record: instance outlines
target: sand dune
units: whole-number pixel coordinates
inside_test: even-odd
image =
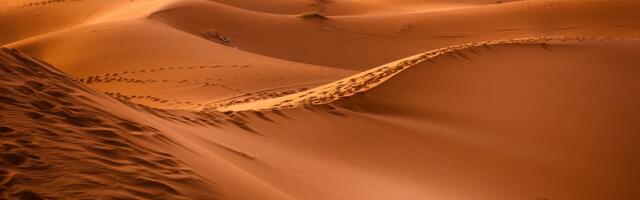
[[[233,194],[233,199],[283,199],[282,195],[238,169],[231,164],[215,156],[205,156],[212,163],[199,163],[198,147],[182,146],[190,143],[183,140],[193,135],[183,135],[186,127],[205,129],[225,127],[230,131],[228,126],[235,127],[236,131],[246,132],[242,124],[220,114],[192,113],[154,109],[144,106],[121,102],[103,95],[62,74],[57,70],[15,51],[2,49],[2,116],[2,163],[1,178],[3,198],[30,199],[86,198],[129,199],[219,199],[228,193]],[[238,153],[218,144],[218,151]],[[189,154],[179,159],[175,158],[180,154]],[[178,134],[181,138],[174,138],[170,133]],[[225,185],[217,185],[222,179]],[[195,162],[185,163],[188,159]],[[199,172],[193,169],[204,170]]]
[[[638,72],[633,65],[639,46],[619,41],[598,42],[592,41],[553,43],[548,44],[520,43],[494,44],[445,53],[410,67],[362,93],[317,105],[282,111],[220,113],[213,111],[198,114],[181,111],[166,111],[115,102],[69,79],[41,78],[26,82],[14,92],[7,88],[4,103],[9,115],[24,110],[27,117],[48,119],[54,128],[45,128],[55,136],[79,140],[60,151],[76,156],[72,148],[88,148],[88,152],[98,151],[99,162],[112,164],[115,172],[126,171],[126,163],[154,167],[150,160],[176,157],[185,164],[190,184],[152,173],[154,183],[143,183],[148,187],[133,191],[129,194],[106,190],[103,195],[129,195],[148,199],[150,194],[168,193],[190,199],[229,196],[233,199],[264,199],[349,199],[360,197],[371,199],[403,198],[408,199],[438,198],[445,199],[526,199],[532,198],[595,199],[613,197],[617,199],[632,199],[636,197],[633,170],[638,167],[635,131],[637,121],[627,121],[637,113],[637,97],[630,92],[638,89],[634,81]],[[54,100],[35,100],[31,108],[20,103],[25,91],[56,95],[59,88],[78,91],[71,97]],[[40,191],[19,185],[11,188],[15,195],[36,193],[41,196],[72,195],[53,190]],[[160,144],[172,153],[159,153],[160,158],[146,152],[130,158],[130,148],[157,149]],[[146,175],[125,173],[112,179],[133,184],[127,187],[137,188],[135,180]],[[3,128],[9,132],[29,130],[28,124],[18,119]],[[116,134],[121,137],[103,147],[82,145],[106,136],[111,141]],[[606,105],[614,98],[617,104],[593,110],[596,105]],[[113,117],[114,123],[105,117],[106,113],[125,113]],[[210,168],[222,164],[225,176]],[[542,67],[538,62],[551,60],[556,64]],[[70,183],[85,182],[85,179],[68,177]],[[587,69],[574,58],[590,58],[582,62],[589,64]],[[234,187],[218,188],[221,181]],[[161,168],[151,168],[149,173],[165,171]],[[98,109],[95,105],[113,109],[109,112]],[[16,65],[38,66],[24,61]],[[5,80],[8,86],[21,81]],[[58,156],[47,154],[35,156],[45,158]],[[556,85],[553,90],[539,83]],[[65,170],[84,171],[83,167]],[[88,166],[71,162],[71,166]],[[353,140],[362,145],[352,146]],[[250,188],[239,190],[237,185]],[[12,57],[23,58],[12,52]],[[595,80],[607,81],[605,85]]]
[[[124,107],[124,104],[113,102],[76,82],[62,75],[56,70],[30,59],[15,51],[3,49],[0,55],[2,63],[2,143],[2,167],[1,173],[2,193],[8,193],[4,198],[28,199],[73,198],[119,198],[123,199],[152,198],[160,196],[164,199],[208,199],[208,192],[213,192],[211,183],[200,177],[170,154],[156,148],[163,144],[163,136],[154,128],[106,111],[103,107],[114,106]],[[156,141],[157,145],[144,145],[135,140]]]
[[[210,56],[220,54],[220,50],[210,49],[203,46],[219,46],[198,41],[196,45],[183,39],[197,37],[205,39],[211,34],[221,34],[230,41],[227,45],[245,51],[282,59],[325,66],[362,70],[431,49],[472,42],[538,36],[579,36],[584,35],[632,37],[637,35],[639,22],[635,10],[640,9],[638,1],[522,1],[467,7],[443,11],[401,12],[379,15],[329,16],[329,20],[318,21],[301,19],[298,15],[308,11],[292,14],[275,14],[255,11],[216,2],[201,0],[181,0],[177,1],[112,1],[119,6],[98,9],[100,14],[90,15],[90,23],[64,29],[53,36],[37,36],[4,42],[60,67],[80,67],[90,63],[103,64],[105,60],[91,56],[86,58],[84,48],[93,49],[92,45],[103,46],[106,40],[110,44],[129,45],[130,39],[134,41],[143,40],[135,44],[137,51],[144,51],[146,56],[133,54],[141,64],[151,62],[149,56],[172,58],[182,54],[181,60],[204,62],[193,56],[206,54]],[[12,18],[25,18],[26,22],[16,23],[8,17],[5,24],[16,24],[7,28],[15,29],[22,24],[32,21],[47,21],[23,14],[35,12],[18,10]],[[85,4],[90,5],[99,4],[88,1],[68,2],[61,6],[41,8],[65,14],[65,8],[80,7]],[[77,60],[87,60],[83,62],[72,60],[65,61],[53,52],[75,53]],[[48,43],[55,41],[67,43],[64,48]],[[162,44],[167,41],[177,41],[163,48],[152,44]],[[99,32],[113,25],[116,32]],[[251,4],[263,7],[272,7],[266,2]],[[179,49],[183,52],[167,55],[170,49]],[[157,31],[168,32],[176,36],[160,35]],[[80,44],[68,44],[72,41],[79,40]],[[150,26],[150,28],[133,28],[141,26]],[[38,53],[47,50],[47,55]],[[110,22],[109,26],[99,24]],[[158,37],[144,37],[156,34]],[[116,51],[105,55],[113,55]],[[251,24],[245,25],[248,20]]]
[[[154,8],[159,10],[170,9],[172,4],[163,2],[125,2],[115,1],[97,10],[91,17],[85,18],[82,24],[27,38],[7,44],[8,47],[15,47],[52,64],[79,79],[95,78],[91,86],[107,93],[119,93],[126,96],[153,96],[157,98],[133,98],[135,102],[143,102],[164,108],[185,108],[194,109],[238,96],[269,90],[285,90],[306,88],[334,80],[356,72],[283,60],[258,55],[232,48],[220,41],[210,41],[216,39],[191,35],[146,18],[154,12]],[[62,2],[52,9],[58,15],[66,14],[67,5],[77,8],[87,9],[91,2]],[[173,75],[170,80],[164,76],[165,69]],[[141,7],[149,9],[141,12],[134,9]],[[172,88],[160,93],[157,88]],[[103,75],[115,75],[104,81]],[[116,76],[123,79],[111,81]],[[74,57],[66,56],[75,51]],[[245,72],[252,71],[254,76]],[[116,47],[110,44],[121,44]]]
[[[476,49],[482,48],[491,50],[497,47],[513,45],[532,46],[539,46],[545,49],[550,50],[552,44],[564,44],[596,42],[631,41],[636,41],[636,39],[632,39],[605,37],[535,37],[531,38],[510,39],[480,42],[451,46],[430,51],[395,61],[324,85],[313,88],[309,90],[284,96],[257,101],[253,101],[214,108],[221,111],[267,110],[276,109],[302,107],[312,105],[327,104],[340,99],[358,94],[367,91],[404,70],[420,64],[424,62],[429,62],[434,63],[436,58],[447,56],[457,56],[469,60],[473,60],[463,51],[470,51],[474,54],[478,54]],[[566,57],[566,59],[577,59],[574,57]],[[421,99],[411,98],[415,100]]]
[[[480,6],[443,11],[414,12],[379,15],[331,16],[324,20],[305,20],[293,15],[275,15],[249,11],[201,1],[188,1],[170,6],[175,8],[155,13],[151,18],[198,36],[203,32],[212,29],[225,33],[239,49],[279,58],[320,65],[361,70],[422,52],[426,49],[432,49],[478,41],[540,36],[602,35],[628,37],[637,35],[638,16],[620,16],[617,12],[630,13],[639,8],[640,4],[634,1],[611,2],[573,1],[552,2],[542,1],[529,1],[500,4],[489,6]],[[251,21],[251,26],[237,26],[247,21]],[[616,26],[622,31],[608,31]],[[300,44],[293,47],[286,45],[291,43]],[[307,41],[310,36],[315,41]],[[211,17],[212,13],[216,13],[216,17]],[[509,37],[503,38],[506,33]]]
[[[258,109],[273,102],[281,102],[270,108],[298,108],[280,111],[286,118],[270,115],[286,125],[287,130],[317,127],[321,130],[306,130],[304,136],[286,135],[306,147],[322,152],[328,156],[339,154],[342,161],[359,168],[357,172],[341,172],[351,174],[350,179],[370,183],[365,189],[354,186],[340,186],[350,191],[379,191],[366,199],[421,199],[425,198],[444,199],[637,199],[634,170],[639,165],[636,145],[638,128],[635,120],[627,120],[637,117],[639,98],[632,92],[639,89],[635,80],[639,72],[636,68],[635,59],[638,55],[638,44],[618,41],[579,40],[562,42],[549,39],[525,39],[517,41],[490,42],[486,45],[466,45],[462,48],[431,52],[436,56],[410,66],[393,76],[378,78],[379,84],[352,94],[348,93],[373,79],[346,79],[305,92],[282,97],[277,101],[266,100],[236,106],[235,109]],[[255,129],[265,132],[284,133],[283,129],[259,124]],[[351,199],[356,197],[337,192],[318,199]],[[384,174],[389,179],[361,177],[363,172]],[[342,97],[322,99],[321,94],[340,94],[339,88],[346,88]],[[332,185],[339,185],[345,173],[334,178]],[[347,170],[331,168],[331,171]]]
[[[422,199],[461,200],[556,200],[639,199],[640,133],[640,78],[639,5],[638,1],[572,0],[299,0],[7,0],[0,7],[0,105],[0,199],[38,200],[43,199],[128,199],[353,200]]]

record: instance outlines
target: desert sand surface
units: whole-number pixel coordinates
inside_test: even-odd
[[[638,200],[640,195],[640,2],[633,0],[203,0],[4,0],[0,5],[0,195],[0,200],[124,199],[351,200],[425,200]]]

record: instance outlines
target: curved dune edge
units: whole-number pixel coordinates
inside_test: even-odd
[[[423,199],[601,199],[635,199],[633,169],[637,168],[637,129],[631,117],[620,114],[617,110],[638,114],[633,98],[626,98],[624,106],[608,97],[620,98],[628,91],[638,91],[632,87],[612,93],[599,93],[623,84],[636,85],[631,72],[626,76],[613,76],[626,72],[620,71],[609,75],[621,81],[595,90],[592,96],[611,104],[599,103],[606,109],[590,109],[568,113],[574,121],[588,126],[571,127],[564,124],[563,109],[550,109],[543,104],[528,110],[539,110],[546,115],[508,110],[519,115],[506,121],[498,115],[474,115],[459,102],[443,108],[446,113],[427,118],[415,117],[415,109],[409,114],[358,112],[341,107],[321,106],[312,109],[292,109],[280,112],[241,112],[229,114],[156,109],[115,101],[63,75],[51,66],[41,63],[54,74],[23,60],[18,66],[1,64],[0,71],[13,75],[0,81],[2,90],[1,117],[9,122],[0,126],[1,143],[12,148],[5,155],[8,160],[0,171],[0,182],[12,184],[7,195],[83,199],[106,197],[129,199]],[[392,94],[401,86],[413,86],[400,91],[416,91],[415,86],[451,85],[407,82],[416,78],[445,76],[448,81],[457,81],[461,71],[474,78],[478,75],[464,69],[436,73],[417,66],[409,71],[389,79],[368,92],[372,100],[395,99],[423,101],[430,99],[412,95],[399,97]],[[478,50],[506,53],[482,59],[468,56],[486,65],[473,62],[448,62],[449,66],[461,64],[486,72],[484,79],[498,76],[485,68],[501,62],[505,55],[537,56],[529,53],[542,52],[561,57],[569,54],[552,54],[556,46],[510,45]],[[490,125],[485,119],[492,119],[500,126],[468,126],[467,116]],[[470,91],[465,85],[463,91],[448,86],[443,90],[464,93]],[[374,108],[389,109],[389,104],[367,104]],[[448,55],[448,61],[462,60],[463,55],[454,56]],[[430,108],[425,104],[412,104],[412,108]],[[29,178],[52,180],[45,182],[32,182]],[[514,122],[527,122],[525,126],[513,126]],[[435,102],[447,102],[451,99],[436,98]],[[599,71],[589,71],[589,75],[600,76]],[[541,158],[536,155],[542,152],[550,156]],[[447,63],[435,58],[437,65]],[[531,98],[530,105],[541,99]],[[505,65],[498,64],[497,69],[505,69]],[[507,53],[504,47],[517,51]],[[589,105],[578,103],[573,108]],[[434,93],[433,89],[425,89],[426,93]],[[559,97],[571,101],[569,95]],[[454,116],[453,121],[448,121],[447,116]],[[464,98],[471,102],[479,99]],[[109,184],[118,179],[119,184]]]
[[[202,159],[195,151],[202,151],[199,146],[184,146],[191,143],[180,137],[185,135],[185,127],[218,131],[227,125],[226,132],[250,132],[250,128],[236,119],[216,113],[202,113],[179,110],[156,109],[146,106],[111,98],[71,78],[53,66],[14,49],[0,48],[0,121],[0,199],[120,199],[218,199],[228,194],[239,199],[254,199],[258,196],[265,199],[290,199],[286,195],[236,166],[218,155],[229,154],[247,159],[252,157],[212,140],[213,148],[207,149],[207,163],[186,161],[192,159]],[[207,174],[214,171],[215,175]]]
[[[334,200],[424,200],[559,200],[640,199],[640,109],[640,41],[640,4],[635,0],[606,1],[560,0],[299,0],[4,0],[31,7],[5,9],[0,4],[0,23],[5,31],[0,40],[0,199],[119,199]],[[310,18],[299,18],[308,11],[318,13]],[[311,9],[303,4],[316,2]]]
[[[157,150],[141,140],[145,140],[161,145],[162,133],[157,129],[113,112],[121,108],[130,109],[123,104],[104,98],[100,98],[99,94],[66,76],[52,66],[31,58],[17,51],[0,48],[0,73],[4,79],[0,81],[0,110],[2,110],[0,132],[0,200],[4,196],[19,199],[59,199],[64,196],[76,199],[94,199],[99,196],[115,199],[128,199],[151,198],[155,195],[164,196],[156,199],[210,199],[210,196],[217,195],[212,183],[196,173],[174,156],[162,150]],[[111,107],[108,111],[103,107]]]
[[[594,37],[590,36],[578,37],[563,37],[536,37],[512,39],[508,39],[470,43],[466,44],[450,46],[429,51],[392,62],[345,78],[334,82],[330,83],[305,91],[279,97],[218,107],[213,109],[224,112],[234,111],[244,111],[251,110],[255,111],[285,109],[302,107],[312,105],[318,105],[325,104],[366,91],[379,85],[402,71],[418,64],[446,54],[456,54],[465,57],[461,50],[481,47],[490,48],[491,46],[521,44],[543,45],[544,48],[551,43],[594,41],[634,41],[638,39],[609,37]]]

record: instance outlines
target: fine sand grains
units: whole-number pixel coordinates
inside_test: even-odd
[[[284,96],[245,103],[232,104],[225,106],[218,107],[217,110],[224,111],[259,110],[281,109],[301,107],[313,105],[327,104],[339,99],[363,92],[380,84],[386,80],[406,69],[419,63],[431,60],[436,57],[449,54],[461,57],[465,59],[471,59],[461,51],[463,50],[477,48],[486,48],[490,50],[492,46],[507,45],[539,45],[543,48],[548,49],[551,43],[558,42],[607,41],[624,40],[629,40],[627,39],[610,37],[534,37],[530,38],[509,39],[480,42],[452,46],[429,51],[424,53],[412,56],[377,67],[337,81],[311,89],[296,93]]]
[[[0,52],[0,71],[2,79],[0,83],[0,120],[3,122],[0,127],[0,199],[26,199],[30,200],[67,198],[80,199],[209,199],[214,194],[212,186],[170,154],[160,150],[147,148],[133,141],[134,138],[147,140],[168,141],[157,129],[112,114],[96,106],[96,102],[86,97],[93,95],[91,91],[38,62],[26,57],[15,51],[3,49]]]

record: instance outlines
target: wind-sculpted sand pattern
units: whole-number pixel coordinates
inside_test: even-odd
[[[533,37],[531,38],[509,39],[471,43],[462,45],[451,46],[430,51],[393,62],[377,67],[371,69],[337,81],[305,91],[279,97],[246,103],[233,104],[226,106],[218,107],[217,110],[222,111],[265,110],[294,108],[312,105],[327,104],[342,98],[363,92],[376,86],[395,75],[406,69],[419,63],[432,61],[433,58],[444,55],[453,55],[461,57],[465,59],[471,59],[461,51],[476,48],[485,48],[490,49],[494,46],[503,45],[541,45],[539,46],[548,50],[553,43],[572,42],[597,41],[636,40],[630,39],[610,37]]]
[[[0,70],[2,74],[0,82],[0,118],[3,122],[0,127],[0,199],[57,199],[61,198],[86,199],[104,198],[117,199],[211,199],[214,195],[212,186],[170,154],[159,150],[154,150],[139,144],[133,140],[155,140],[165,143],[172,143],[158,129],[115,115],[96,106],[96,102],[88,96],[97,95],[89,89],[34,60],[30,59],[15,51],[0,49]],[[231,124],[244,129],[250,129],[245,125],[228,117],[203,113],[190,116],[150,108],[143,106],[132,107],[166,120],[189,124],[217,127]],[[182,187],[190,188],[191,192],[181,191]]]

